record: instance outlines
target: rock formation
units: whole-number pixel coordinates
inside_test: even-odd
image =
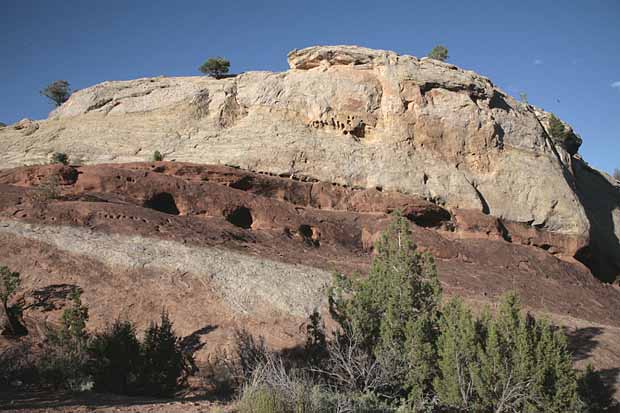
[[[204,77],[178,78],[163,77],[103,83],[77,92],[45,121],[24,120],[0,131],[0,167],[46,162],[52,152],[59,151],[87,163],[140,161],[149,159],[157,149],[169,160],[231,165],[250,170],[338,184],[356,188],[378,188],[418,196],[449,208],[473,209],[503,219],[523,223],[572,238],[571,246],[563,253],[572,257],[589,244],[591,223],[577,189],[574,170],[575,140],[553,143],[545,130],[549,114],[513,99],[486,78],[448,63],[351,46],[313,47],[289,53],[290,70],[282,73],[252,72],[221,80]],[[620,245],[609,249],[616,275],[620,266]],[[612,232],[617,239],[620,229],[616,223]],[[567,124],[568,137],[574,135]]]
[[[415,243],[434,254],[445,291],[461,295],[475,303],[491,302],[508,289],[520,290],[528,307],[551,316],[570,329],[597,328],[603,333],[593,361],[602,367],[620,363],[614,348],[620,335],[620,293],[616,286],[602,284],[591,275],[611,281],[620,274],[620,191],[618,183],[588,166],[578,153],[580,139],[567,124],[563,139],[548,136],[550,113],[514,100],[486,78],[444,62],[351,46],[298,49],[289,54],[290,70],[281,73],[250,72],[218,80],[206,77],[156,78],[107,82],[79,91],[45,120],[24,120],[0,129],[0,220],[0,250],[5,264],[22,273],[29,296],[57,296],[71,286],[81,286],[96,325],[123,313],[145,326],[166,304],[181,333],[194,338],[208,333],[210,343],[226,342],[235,326],[266,334],[269,344],[282,347],[298,343],[302,320],[315,307],[324,304],[324,290],[334,270],[350,274],[368,269],[374,241],[394,210],[401,210],[414,226]],[[30,327],[48,318],[43,307],[31,302]],[[46,165],[53,152],[66,152],[74,165]],[[166,162],[149,162],[155,150],[162,152]]]
[[[280,348],[300,343],[300,326],[313,308],[325,306],[325,290],[335,270],[348,274],[367,271],[371,259],[373,242],[389,220],[388,213],[399,208],[412,223],[415,244],[435,255],[440,278],[447,294],[457,294],[475,303],[492,302],[509,289],[519,290],[527,307],[551,316],[569,328],[599,328],[606,341],[597,351],[597,358],[611,358],[598,364],[620,363],[613,353],[614,341],[620,338],[620,291],[595,279],[583,264],[557,259],[544,248],[548,233],[470,210],[459,210],[454,214],[430,202],[396,192],[347,188],[319,182],[304,182],[226,167],[169,162],[153,162],[72,167],[59,165],[24,167],[0,171],[0,253],[3,263],[23,275],[23,293],[30,306],[25,324],[35,336],[44,321],[58,316],[63,305],[48,302],[50,297],[66,296],[73,286],[81,288],[91,311],[92,325],[99,328],[116,315],[127,316],[144,328],[166,306],[181,334],[207,341],[208,348],[196,355],[204,362],[206,354],[230,342],[234,329],[242,326],[265,336],[270,344]],[[50,305],[59,311],[50,314]]]

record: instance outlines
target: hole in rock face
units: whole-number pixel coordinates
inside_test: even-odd
[[[165,213],[175,215],[179,215],[180,213],[178,209],[175,201],[172,195],[169,193],[162,192],[164,193],[158,193],[153,196],[149,199],[144,202],[144,207],[159,211]]]
[[[227,215],[226,218],[230,223],[238,227],[246,229],[250,229],[252,225],[253,221],[252,217],[251,212],[248,208],[244,207],[238,207]]]
[[[303,239],[304,243],[310,246],[319,247],[320,243],[319,237],[320,239],[319,231],[315,228],[314,228],[309,225],[303,224],[298,227],[298,233],[301,237]]]

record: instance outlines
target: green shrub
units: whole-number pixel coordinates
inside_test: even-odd
[[[437,45],[431,50],[427,56],[428,57],[432,59],[442,61],[442,62],[447,60],[449,56],[448,55],[448,50],[445,46],[441,45]]]
[[[160,152],[161,151],[156,150],[153,155],[153,161],[163,161],[164,157]]]
[[[548,133],[554,144],[559,145],[566,149],[571,155],[577,153],[582,143],[582,139],[568,128],[553,114],[551,114],[548,123]]]
[[[87,389],[92,385],[87,369],[88,359],[87,351],[89,336],[86,330],[86,323],[88,319],[88,308],[82,304],[80,292],[76,290],[71,295],[72,305],[63,312],[60,328],[50,329],[47,333],[45,350],[37,366],[39,372],[44,383],[49,384],[57,388],[63,388],[75,391]]]
[[[237,363],[235,366],[235,374],[240,384],[250,379],[256,367],[265,363],[271,354],[265,344],[264,337],[260,336],[257,338],[253,337],[247,330],[241,329],[235,331],[235,354]]]
[[[201,72],[207,75],[215,77],[217,79],[221,78],[224,75],[229,72],[230,65],[229,61],[221,57],[212,57],[203,63],[199,68]]]
[[[376,252],[368,277],[351,281],[341,276],[336,278],[336,284],[329,296],[330,312],[341,328],[335,340],[354,341],[359,351],[365,354],[371,365],[380,365],[385,372],[375,377],[374,391],[396,396],[406,391],[416,398],[421,398],[429,391],[436,368],[436,339],[438,332],[439,305],[441,298],[441,289],[432,257],[428,254],[419,253],[412,241],[410,225],[402,215],[397,215],[382,235],[375,248]],[[356,389],[362,392],[368,392],[368,380],[361,380],[365,387]]]
[[[51,161],[52,164],[60,164],[67,165],[69,162],[68,156],[64,153],[58,152],[56,152],[52,154]]]
[[[376,245],[376,252],[368,278],[360,280],[338,277],[329,295],[330,310],[333,318],[339,325],[332,338],[321,344],[325,333],[319,316],[313,312],[307,331],[307,348],[324,347],[325,355],[317,365],[309,356],[308,365],[316,377],[349,402],[361,394],[377,400],[384,412],[396,408],[403,412],[469,411],[476,412],[587,412],[588,397],[596,397],[606,407],[610,401],[589,388],[601,389],[600,376],[591,370],[578,381],[563,332],[547,322],[522,313],[518,297],[512,293],[505,296],[496,315],[486,312],[480,317],[474,317],[457,297],[440,307],[441,290],[431,258],[415,251],[407,221],[398,214]]]
[[[57,106],[61,105],[68,100],[71,94],[70,89],[69,83],[65,80],[56,80],[39,93],[48,98]]]
[[[156,396],[171,396],[179,387],[179,381],[187,370],[188,360],[181,347],[180,339],[174,332],[172,323],[167,313],[162,311],[160,323],[152,323],[146,331],[143,343],[143,363],[140,381],[145,394]]]
[[[13,296],[21,284],[20,273],[11,271],[7,266],[0,265],[0,299],[2,306],[2,310],[4,314],[0,319],[5,320],[4,325],[0,325],[0,332],[7,330],[10,334],[15,335],[19,333],[21,329],[18,320],[21,314],[22,308],[19,303],[10,306],[10,301]]]
[[[142,366],[142,357],[140,343],[137,338],[134,326],[130,321],[117,320],[103,332],[96,335],[91,342],[89,346],[90,363],[89,370],[92,375],[95,390],[123,394],[129,394],[136,393],[138,389],[138,379]]]
[[[279,412],[284,413],[288,411],[285,401],[275,390],[264,387],[265,388],[252,388],[245,391],[237,407],[240,413],[272,413]]]

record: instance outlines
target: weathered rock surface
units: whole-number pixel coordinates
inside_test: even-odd
[[[574,178],[570,172],[570,155],[561,145],[555,146],[540,123],[540,111],[515,101],[483,77],[448,64],[384,51],[353,47],[311,47],[289,53],[290,70],[282,73],[248,72],[233,78],[217,80],[205,77],[144,79],[103,83],[77,92],[34,131],[31,126],[24,129],[6,128],[0,132],[0,166],[6,167],[46,161],[51,153],[59,150],[89,163],[138,161],[150,158],[154,150],[160,150],[168,159],[236,165],[249,170],[309,178],[356,187],[395,190],[429,199],[442,205],[479,210],[492,215],[573,236],[582,246],[588,243],[590,223],[575,191]]]
[[[41,324],[57,318],[65,304],[57,299],[75,287],[82,288],[94,328],[119,315],[130,317],[143,329],[166,306],[180,334],[208,345],[197,353],[199,360],[231,341],[234,329],[243,326],[278,348],[299,345],[307,313],[324,304],[324,290],[335,270],[348,274],[367,271],[372,252],[372,242],[389,221],[388,212],[400,208],[412,222],[414,242],[435,256],[440,277],[447,294],[459,294],[475,305],[492,302],[509,288],[519,290],[528,308],[551,316],[581,339],[582,332],[597,329],[601,343],[583,359],[604,367],[620,363],[613,346],[620,335],[620,291],[593,278],[587,268],[577,261],[560,260],[551,253],[562,245],[562,236],[469,210],[449,211],[427,201],[397,192],[355,189],[258,174],[228,167],[165,162],[70,167],[59,165],[25,167],[0,171],[0,253],[3,263],[23,275],[22,293],[34,304],[25,314],[26,325],[33,336],[44,331]],[[557,247],[544,248],[545,241]],[[52,304],[44,297],[56,297]]]

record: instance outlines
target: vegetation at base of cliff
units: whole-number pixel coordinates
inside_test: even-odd
[[[214,77],[218,79],[222,77],[229,72],[230,64],[228,60],[221,57],[210,57],[199,67],[199,71],[206,75]]]
[[[89,315],[88,307],[82,303],[81,290],[75,289],[70,294],[71,304],[64,310],[58,327],[48,327],[42,353],[36,358],[31,352],[18,346],[0,356],[0,385],[17,380],[73,391],[93,390],[130,395],[146,395],[160,397],[170,397],[184,384],[187,377],[195,369],[192,356],[183,350],[181,338],[175,334],[171,320],[166,312],[162,312],[159,323],[152,322],[146,330],[142,342],[137,338],[135,326],[128,320],[117,320],[103,331],[92,334],[87,331]],[[19,285],[19,274],[11,272],[2,265],[0,279],[4,293],[1,297],[4,304]]]
[[[598,374],[591,369],[582,375],[574,369],[564,332],[547,322],[522,313],[517,294],[507,294],[494,314],[487,310],[477,317],[456,297],[441,306],[441,290],[431,256],[418,252],[411,240],[409,223],[398,215],[377,244],[375,257],[368,277],[350,280],[338,275],[329,295],[330,313],[339,326],[334,331],[326,332],[318,312],[313,313],[308,324],[308,336],[303,360],[299,363],[289,363],[275,355],[267,355],[254,369],[242,388],[240,399],[240,412],[283,411],[288,412],[354,411],[367,412],[536,412],[543,411],[584,412],[605,411],[611,403],[610,390],[603,385]],[[593,407],[590,398],[598,391],[608,397],[597,396],[604,406]]]
[[[15,294],[21,283],[20,273],[11,271],[7,266],[0,265],[0,298],[3,313],[0,317],[2,321],[2,325],[0,325],[0,331],[3,333],[7,333],[13,335],[19,334],[21,325],[19,324],[18,320],[23,310],[23,306],[18,302],[12,304],[11,302]]]
[[[69,82],[65,80],[56,80],[50,84],[44,89],[40,93],[44,96],[50,99],[57,107],[61,105],[68,100],[71,94]]]
[[[444,62],[449,58],[448,54],[448,50],[445,46],[441,45],[437,45],[431,50],[427,56],[428,57],[432,59],[437,60]]]
[[[201,371],[203,381],[217,395],[237,399],[237,410],[242,413],[281,412],[470,412],[605,412],[613,406],[612,391],[591,366],[583,373],[575,370],[563,331],[545,320],[539,320],[523,312],[517,294],[507,293],[494,311],[487,309],[477,316],[457,297],[444,302],[433,258],[427,253],[422,253],[414,246],[409,222],[398,213],[376,244],[374,257],[368,276],[347,278],[338,274],[328,292],[329,312],[335,326],[328,331],[319,311],[314,311],[307,322],[305,346],[280,352],[270,351],[262,337],[255,337],[243,330],[235,332],[235,345],[231,353],[219,353]],[[92,335],[87,332],[88,310],[76,291],[58,329],[50,329],[43,358],[35,363],[35,370],[44,383],[75,390],[86,389],[126,394],[172,395],[195,369],[192,359],[174,332],[168,315],[163,312],[159,324],[151,324],[142,341],[137,338],[135,326],[130,321],[118,320],[102,332]]]

